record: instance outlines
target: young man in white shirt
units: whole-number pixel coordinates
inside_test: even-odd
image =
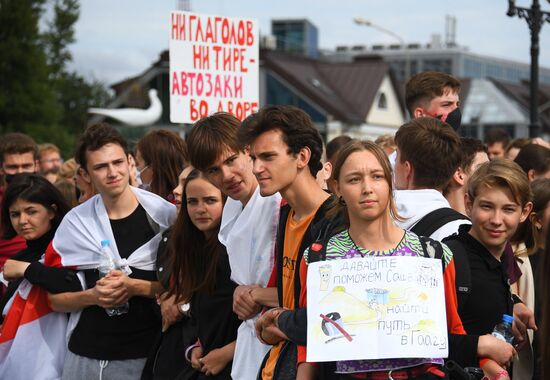
[[[255,336],[254,321],[264,306],[276,306],[278,302],[276,288],[268,286],[268,281],[273,270],[276,228],[278,221],[281,198],[278,193],[262,196],[256,179],[252,171],[252,161],[247,148],[239,146],[237,139],[237,131],[241,124],[232,114],[220,112],[200,120],[194,125],[187,138],[188,149],[191,165],[204,173],[208,179],[228,197],[223,211],[219,237],[220,242],[226,246],[231,268],[231,279],[239,285],[234,292],[234,312],[244,321],[239,328],[231,375],[235,379],[254,379],[269,347],[261,343]]]
[[[83,290],[48,295],[51,305],[56,312],[71,312],[69,343],[62,379],[85,379],[98,378],[118,380],[139,378],[152,345],[160,330],[160,323],[154,311],[155,295],[161,291],[155,272],[156,253],[162,232],[170,226],[175,218],[175,206],[155,194],[129,186],[129,166],[126,142],[118,132],[107,124],[103,123],[89,127],[81,138],[76,155],[77,159],[84,171],[84,180],[93,184],[99,194],[68,213],[61,223],[51,244],[46,251],[45,265],[78,268]],[[102,258],[102,240],[108,240],[113,255],[112,259],[120,269],[113,270],[103,277],[98,273]],[[127,313],[112,316],[107,314],[105,309],[111,309],[128,302]]]

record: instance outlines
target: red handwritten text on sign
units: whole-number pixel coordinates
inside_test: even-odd
[[[230,112],[241,120],[258,109],[258,88],[259,84],[258,57],[258,29],[255,21],[226,17],[202,15],[185,12],[172,12],[170,20],[171,24],[170,35],[170,87],[171,121],[179,123],[188,123],[218,111]]]

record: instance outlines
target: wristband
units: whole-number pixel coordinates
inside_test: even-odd
[[[512,293],[511,297],[513,301],[513,303],[514,305],[519,303],[523,303],[523,302],[520,297],[516,294],[514,294]]]
[[[197,341],[196,343],[188,347],[185,351],[184,355],[186,360],[190,363],[191,363],[191,357],[190,359],[191,352],[194,348],[201,347],[200,341]]]
[[[507,371],[505,370],[501,370],[503,371],[498,372],[495,377],[494,380],[498,380],[500,379],[509,377],[509,375]]]

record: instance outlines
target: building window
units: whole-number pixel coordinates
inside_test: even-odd
[[[291,89],[287,87],[269,73],[267,73],[266,80],[266,104],[281,105],[293,105],[303,110],[310,115],[310,116],[315,123],[326,123],[327,119],[326,115],[319,112],[318,108],[314,107],[307,101],[301,98],[299,94],[296,93]]]
[[[377,102],[378,109],[387,110],[388,106],[387,105],[387,99],[385,93],[383,93],[383,92],[379,94],[378,103]]]

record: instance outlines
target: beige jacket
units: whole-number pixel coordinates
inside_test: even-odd
[[[517,294],[528,308],[535,311],[535,302],[534,298],[535,294],[534,280],[529,258],[528,258],[525,246],[522,242],[515,252],[518,265],[521,270],[522,274],[517,283]],[[528,330],[529,344],[525,346],[522,350],[518,352],[518,356],[513,363],[514,368],[513,375],[513,380],[522,380],[531,379],[533,375],[533,351],[532,347],[533,335],[533,330]]]

